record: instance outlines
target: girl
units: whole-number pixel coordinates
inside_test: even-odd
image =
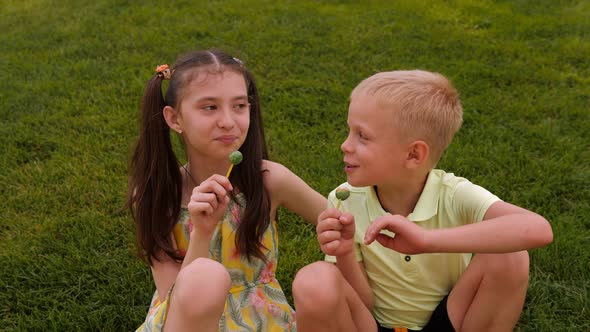
[[[141,131],[131,162],[127,205],[135,218],[137,239],[141,254],[150,264],[156,288],[146,320],[137,331],[160,331],[165,327],[167,331],[295,331],[294,315],[274,274],[277,264],[278,237],[275,220],[277,208],[283,206],[314,224],[328,202],[283,165],[268,160],[257,90],[253,77],[239,60],[217,50],[193,52],[180,58],[173,67],[159,66],[156,73],[148,83],[143,97]],[[169,128],[179,134],[183,141],[187,159],[186,165],[180,166],[171,146]],[[243,162],[233,168],[230,178],[224,177],[230,165],[228,155],[237,148],[244,155]],[[162,93],[162,79],[171,81],[164,97]]]

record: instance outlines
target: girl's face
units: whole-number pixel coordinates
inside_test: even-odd
[[[242,74],[227,70],[220,73],[211,74],[203,71],[190,83],[183,89],[181,102],[178,109],[178,123],[189,155],[210,160],[221,160],[229,162],[228,157],[229,153],[239,148],[243,143],[247,135],[250,122],[250,107],[248,100],[246,83]]]

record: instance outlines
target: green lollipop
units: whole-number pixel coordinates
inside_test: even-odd
[[[336,198],[337,198],[342,201],[346,200],[350,195],[350,191],[348,189],[344,188],[340,188],[336,189]]]
[[[235,164],[236,165],[237,165],[241,163],[243,159],[243,156],[241,152],[236,150],[236,151],[231,152],[229,156],[229,161],[230,159],[231,164],[227,172],[226,177],[229,178],[231,172]]]
[[[349,198],[350,194],[350,192],[347,188],[341,187],[342,188],[337,188],[336,191],[335,195],[338,200],[337,209],[339,209],[342,201],[343,201]]]

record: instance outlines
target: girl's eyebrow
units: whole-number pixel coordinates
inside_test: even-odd
[[[197,99],[196,102],[209,101],[216,101],[221,99],[221,98],[209,96],[205,96]],[[248,99],[248,96],[246,95],[240,95],[232,98],[231,99],[232,101],[244,99]]]

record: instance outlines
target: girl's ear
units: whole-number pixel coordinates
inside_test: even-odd
[[[177,111],[173,108],[170,106],[165,106],[162,111],[166,122],[170,128],[180,134],[182,133],[182,123],[181,118],[178,111]]]
[[[429,157],[430,151],[429,145],[425,141],[417,140],[408,145],[406,164],[408,168],[417,168],[421,166],[426,163]]]

